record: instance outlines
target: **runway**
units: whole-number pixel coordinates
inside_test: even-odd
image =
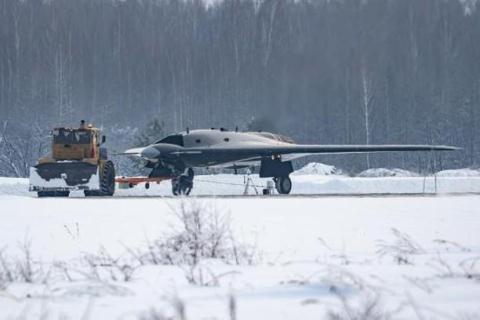
[[[386,198],[411,197],[472,196],[480,195],[480,177],[444,177],[436,179],[429,177],[396,177],[374,178],[354,178],[342,176],[325,177],[312,175],[292,176],[293,187],[290,195],[280,195],[276,193],[272,195],[263,195],[262,192],[268,179],[255,178],[248,189],[242,176],[224,175],[205,176],[195,180],[193,190],[189,197],[202,199],[215,198],[235,199],[240,198],[276,199],[280,198],[284,199],[333,198]],[[153,183],[148,190],[142,185],[127,189],[117,188],[113,199],[153,199],[157,198],[176,199],[172,194],[170,183],[164,182],[159,184]],[[35,198],[36,194],[28,191],[28,179],[0,178],[0,196],[7,195]],[[70,196],[79,199],[84,199],[83,192],[71,192]],[[249,195],[244,195],[246,188]],[[105,199],[95,197],[95,199]]]

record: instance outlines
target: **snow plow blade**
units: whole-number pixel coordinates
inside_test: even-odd
[[[82,190],[99,190],[99,177],[98,166],[96,165],[85,162],[57,162],[53,163],[42,163],[30,168],[30,182],[29,191],[42,191],[46,190],[51,191]]]

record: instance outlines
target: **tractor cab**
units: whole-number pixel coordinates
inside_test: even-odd
[[[63,128],[55,128],[53,131],[53,136],[52,157],[56,160],[72,160],[95,159],[99,153],[98,150],[100,145],[99,140],[99,133],[98,129],[92,127],[92,128],[81,129]]]

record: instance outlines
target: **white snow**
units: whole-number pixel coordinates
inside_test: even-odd
[[[451,170],[447,170],[441,171],[437,173],[437,176],[442,177],[480,177],[480,170],[466,168],[466,169]]]
[[[325,176],[330,175],[343,175],[342,171],[334,166],[323,164],[324,163],[311,162],[306,165],[300,169],[295,171],[292,175],[321,175]]]
[[[283,198],[271,197],[185,199],[152,197],[159,194],[169,195],[169,182],[163,183],[148,190],[141,189],[121,190],[116,198],[36,198],[27,192],[28,180],[0,178],[0,247],[5,257],[21,259],[19,245],[30,239],[34,266],[49,271],[48,281],[29,284],[17,280],[0,290],[0,318],[51,319],[65,318],[122,319],[154,318],[152,312],[175,315],[175,304],[185,304],[187,319],[229,319],[228,302],[231,295],[235,297],[238,319],[328,319],[328,312],[344,313],[340,296],[356,311],[365,309],[368,301],[376,301],[375,311],[391,313],[391,319],[477,319],[480,315],[480,234],[480,196],[441,195],[431,196]],[[196,202],[198,206],[230,216],[232,230],[237,240],[243,243],[256,245],[260,259],[253,265],[230,265],[218,260],[203,260],[195,271],[202,271],[203,279],[217,279],[205,287],[187,282],[188,267],[146,264],[137,268],[130,282],[114,281],[108,272],[96,279],[79,259],[87,253],[96,253],[101,248],[114,258],[128,259],[130,251],[144,247],[156,239],[165,237],[178,223],[173,213],[183,201]],[[356,178],[304,175],[292,177],[297,193],[332,190],[344,192],[376,190],[380,188],[416,191],[423,178]],[[237,193],[243,189],[241,176],[219,175],[215,176],[198,176],[196,179],[241,185],[223,185],[196,181],[197,194],[207,194],[220,187],[218,194]],[[479,190],[480,179],[473,177],[447,177],[436,181],[443,190]],[[66,280],[61,265],[66,265],[72,281]],[[257,184],[265,182],[254,176]]]
[[[439,172],[437,176],[417,177],[351,177],[339,175],[303,174],[290,175],[293,183],[292,191],[293,195],[310,194],[383,194],[387,193],[400,194],[439,193],[480,193],[480,176],[468,175],[471,169],[454,170],[449,176],[444,172]],[[217,175],[200,175],[195,177],[192,195],[242,195],[245,190],[246,175],[219,174]],[[131,189],[117,189],[114,196],[171,196],[171,185],[169,181],[165,181],[159,184],[152,183],[150,189],[145,189],[143,183]],[[11,194],[35,197],[35,193],[28,192],[28,179],[0,178],[0,194]],[[270,179],[263,179],[251,174],[252,184],[256,187],[260,195]],[[72,191],[71,196],[83,196],[82,191]],[[255,194],[254,188],[249,188],[249,194]]]
[[[28,188],[29,180],[25,178],[16,178],[0,177],[0,195],[31,195],[33,194],[28,192]]]
[[[410,171],[402,169],[396,168],[391,169],[383,168],[374,168],[372,169],[368,169],[362,172],[357,175],[359,177],[415,177],[419,176],[419,175]]]
[[[435,184],[437,193],[467,193],[480,192],[480,177],[436,177],[431,176],[425,177],[391,177],[371,178],[351,177],[334,175],[326,176],[312,174],[308,175],[292,175],[292,194],[296,195],[305,194],[349,194],[390,193],[399,194],[404,193],[411,194],[435,192]],[[220,174],[216,175],[195,176],[193,195],[241,195],[245,190],[246,177],[241,175]],[[168,180],[159,184],[152,184],[151,189],[145,190],[141,184],[133,189],[117,190],[116,196],[141,195],[171,195],[171,185]],[[251,175],[253,182],[260,194],[270,179],[262,179],[255,175]],[[248,194],[255,194],[254,190],[250,188]]]

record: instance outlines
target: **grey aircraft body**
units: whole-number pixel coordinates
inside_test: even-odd
[[[221,167],[235,170],[248,167],[260,167],[259,173],[260,177],[273,177],[277,191],[281,194],[289,194],[292,186],[289,174],[293,171],[292,160],[298,158],[315,154],[334,154],[415,151],[450,151],[458,149],[450,146],[436,145],[315,145],[297,144],[290,138],[277,134],[266,132],[247,132],[229,131],[225,129],[201,129],[192,130],[170,135],[146,147],[126,150],[123,154],[139,156],[147,161],[146,167],[151,168],[150,178],[167,176],[172,178],[172,191],[175,195],[180,194],[189,194],[193,186],[193,167]]]

